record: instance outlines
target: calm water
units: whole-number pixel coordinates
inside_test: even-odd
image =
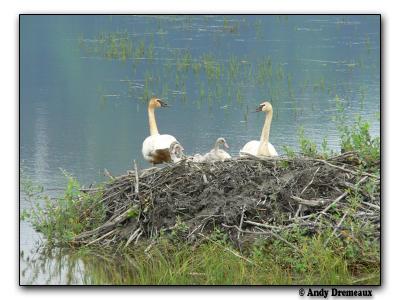
[[[320,145],[325,137],[331,149],[338,149],[338,135],[333,117],[338,113],[338,105],[344,108],[344,113],[351,122],[357,114],[370,121],[373,134],[379,135],[380,87],[380,16],[21,16],[20,40],[21,60],[20,117],[21,141],[20,148],[21,166],[29,177],[48,188],[62,187],[66,182],[60,168],[73,174],[84,184],[102,181],[105,167],[113,174],[120,174],[131,168],[133,160],[137,160],[140,167],[149,167],[141,155],[141,145],[148,132],[146,102],[151,95],[159,95],[173,107],[156,111],[159,132],[173,134],[183,145],[187,154],[209,151],[217,137],[224,136],[230,145],[231,154],[235,155],[247,141],[259,138],[265,115],[249,113],[266,98],[273,104],[274,112],[270,139],[280,154],[284,145],[298,149],[298,130],[302,125],[306,135]],[[40,237],[27,223],[21,222],[21,250],[25,251],[21,263],[21,283],[85,283],[90,277],[90,263],[74,258],[76,263],[68,270],[68,255],[56,255],[57,259],[49,259],[34,264],[29,260],[40,255],[32,254]],[[29,204],[21,195],[21,210]]]

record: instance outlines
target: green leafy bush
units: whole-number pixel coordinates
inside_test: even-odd
[[[30,221],[35,229],[43,234],[49,243],[69,244],[75,236],[87,230],[93,229],[100,225],[105,217],[105,212],[100,201],[101,190],[97,193],[86,193],[81,191],[79,182],[75,178],[70,175],[65,173],[68,180],[64,195],[55,199],[44,193],[43,187],[37,186],[29,180],[22,180],[22,190],[29,199],[31,204],[31,208],[23,210],[21,214],[21,219]]]

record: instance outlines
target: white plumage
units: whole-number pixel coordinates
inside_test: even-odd
[[[198,162],[203,162],[205,161],[204,156],[203,156],[199,154],[195,154],[194,156],[190,156],[187,158],[189,161]]]
[[[223,161],[229,159],[231,159],[231,155],[224,150],[219,148],[220,146],[224,147],[229,148],[228,144],[224,138],[218,138],[216,141],[214,148],[204,155],[203,159],[206,161]]]
[[[246,153],[256,156],[258,155],[258,150],[260,145],[260,141],[254,140],[245,144],[245,146],[240,150],[239,155],[242,156],[246,156]],[[274,146],[270,143],[268,143],[268,148],[271,156],[278,156],[278,154]]]
[[[176,163],[180,161],[185,158],[185,156],[183,152],[184,150],[182,146],[176,141],[175,141],[171,143],[170,147],[169,151],[170,150],[171,159],[173,163]]]
[[[231,155],[225,151],[221,149],[215,150],[216,149],[212,149],[211,151],[206,154],[205,155],[203,159],[207,161],[223,161],[229,159],[231,159]]]
[[[148,112],[150,135],[144,141],[142,147],[142,153],[144,158],[150,163],[157,164],[171,161],[170,147],[173,142],[177,142],[176,138],[171,135],[165,134],[160,135],[156,123],[154,110],[157,108],[168,107],[167,103],[155,97],[152,97],[149,102],[148,107]]]
[[[152,162],[153,159],[157,152],[157,150],[162,150],[167,149],[169,150],[171,143],[176,142],[176,138],[171,135],[166,134],[162,134],[162,135],[159,134],[157,135],[148,136],[144,141],[142,147],[142,153],[144,157],[147,161]]]
[[[271,123],[272,122],[273,110],[272,105],[268,102],[262,102],[256,110],[256,112],[265,112],[266,114],[264,125],[262,131],[260,140],[253,140],[245,144],[245,146],[240,150],[239,155],[244,157],[247,154],[254,156],[262,157],[267,156],[279,156],[273,145],[269,142],[269,138]]]

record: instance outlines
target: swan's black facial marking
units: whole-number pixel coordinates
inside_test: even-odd
[[[265,105],[264,104],[261,104],[256,108],[256,112],[261,112],[263,108]]]
[[[162,106],[160,107],[169,107],[169,105],[165,102],[159,99],[157,99],[158,103]]]

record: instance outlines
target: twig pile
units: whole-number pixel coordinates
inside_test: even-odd
[[[261,236],[270,236],[280,239],[295,248],[297,247],[283,238],[280,232],[294,228],[303,228],[309,235],[327,228],[332,228],[332,235],[326,242],[334,235],[344,237],[352,235],[353,228],[345,228],[346,218],[356,218],[363,224],[372,230],[365,233],[368,238],[380,238],[380,177],[360,171],[359,159],[356,153],[349,152],[326,160],[306,158],[276,158],[272,159],[242,158],[222,162],[206,163],[196,163],[185,160],[159,168],[152,168],[139,171],[136,166],[134,170],[113,179],[104,189],[101,201],[106,210],[106,222],[101,226],[93,230],[85,232],[76,237],[75,242],[79,244],[99,244],[106,245],[123,242],[126,246],[141,239],[155,240],[160,234],[174,232],[189,242],[205,236],[216,228],[228,234],[231,240],[240,246],[244,241]],[[368,182],[377,185],[379,189],[372,192],[365,188]],[[362,195],[355,204],[352,195]]]

